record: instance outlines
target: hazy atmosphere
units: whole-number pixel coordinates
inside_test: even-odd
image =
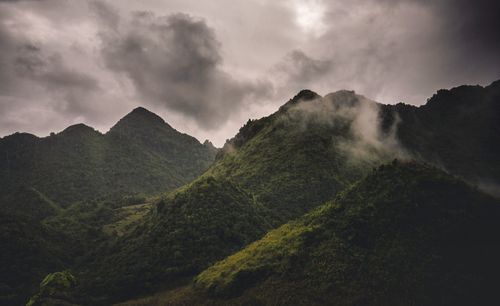
[[[271,113],[303,88],[309,88],[323,95],[342,89],[354,90],[370,99],[389,104],[400,102],[419,105],[439,89],[465,84],[487,85],[499,77],[500,57],[500,42],[498,38],[500,2],[484,0],[475,1],[457,0],[429,1],[404,0],[306,1],[223,0],[205,1],[184,0],[112,1],[66,1],[62,0],[16,1],[0,1],[0,137],[22,130],[41,136],[62,130],[68,125],[82,122],[104,133],[120,118],[137,106],[143,106],[158,114],[178,130],[195,136],[201,141],[208,138],[220,147],[250,118],[258,118]]]

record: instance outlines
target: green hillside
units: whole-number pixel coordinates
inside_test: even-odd
[[[1,212],[19,215],[24,215],[31,219],[39,221],[51,216],[57,215],[61,211],[61,207],[57,204],[53,202],[40,192],[33,188],[29,188],[21,185],[20,187],[13,191],[13,192],[6,195],[2,198],[0,209]]]
[[[184,293],[185,302],[190,300],[200,302],[209,297],[204,304],[223,305],[480,305],[490,305],[496,298],[498,286],[496,280],[500,267],[498,260],[500,249],[498,242],[500,202],[476,190],[435,168],[414,163],[393,162],[380,168],[330,202],[299,219],[270,232],[262,239],[210,267],[195,278],[195,289],[189,294]]]
[[[87,257],[89,261],[83,263],[77,276],[81,281],[80,291],[85,295],[91,292],[89,304],[102,303],[109,299],[118,299],[135,295],[150,290],[156,290],[165,284],[175,283],[194,274],[224,256],[228,255],[261,236],[271,227],[266,209],[243,190],[230,182],[209,177],[203,177],[163,198],[146,218],[144,222],[131,233],[122,237],[115,242],[111,242]]]
[[[358,132],[356,124],[366,112],[377,118],[379,109],[376,103],[349,91],[341,91],[322,97],[313,92],[304,90],[280,108],[276,113],[258,120],[249,120],[234,138],[228,141],[222,150],[215,165],[209,170],[210,174],[231,179],[238,182],[242,187],[252,192],[258,200],[271,209],[278,212],[283,222],[300,215],[330,198],[364,175],[374,166],[398,156],[399,152],[367,142]],[[373,129],[378,128],[374,122]]]
[[[115,232],[124,233],[132,230],[151,205],[144,196],[174,189],[190,181],[206,170],[213,161],[217,152],[210,143],[202,144],[192,137],[178,132],[154,114],[142,108],[137,108],[118,122],[109,132],[104,135],[82,124],[72,126],[57,134],[42,138],[27,134],[15,134],[0,139],[0,211],[2,218],[2,258],[0,272],[3,277],[0,289],[0,304],[23,304],[28,296],[34,293],[37,285],[45,275],[63,268],[75,266],[90,252],[105,242],[113,240]],[[143,205],[144,210],[136,213],[132,205]]]
[[[0,203],[7,201],[2,198],[16,195],[19,188],[34,188],[53,201],[63,206],[67,206],[72,203],[100,198],[120,198],[128,194],[151,194],[173,189],[186,183],[198,176],[212,163],[215,155],[213,148],[198,142],[195,138],[178,132],[156,115],[142,108],[137,108],[123,118],[106,134],[102,134],[88,126],[81,124],[71,126],[60,133],[43,138],[39,138],[33,135],[17,133],[0,139],[0,183],[2,187],[0,194]]]
[[[276,114],[246,124],[234,139],[230,140],[219,154],[216,163],[198,179],[168,195],[156,205],[156,209],[148,216],[147,224],[122,237],[94,256],[95,260],[82,268],[83,272],[78,277],[82,279],[82,294],[91,293],[105,301],[121,299],[166,286],[182,278],[189,278],[216,261],[262,236],[266,231],[303,214],[343,190],[377,165],[390,158],[394,153],[370,144],[363,144],[364,156],[354,156],[345,147],[360,146],[354,123],[363,107],[370,107],[376,103],[350,92],[339,92],[323,98],[309,91],[303,91],[287,103]],[[96,287],[107,289],[101,292]],[[100,299],[91,303],[101,303]]]

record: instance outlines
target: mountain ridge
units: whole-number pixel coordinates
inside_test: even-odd
[[[438,166],[475,184],[479,185],[484,181],[490,181],[500,186],[500,165],[497,158],[500,154],[500,100],[500,80],[486,87],[478,86],[461,86],[446,90],[441,90],[431,97],[428,103],[418,107],[405,104],[387,105],[381,105],[381,124],[383,130],[388,130],[388,126],[397,125],[396,135],[402,146],[408,149],[415,157]]]
[[[143,192],[147,193],[163,191],[167,188],[174,188],[186,183],[208,167],[216,153],[214,149],[204,146],[192,136],[178,132],[158,116],[142,108],[136,108],[119,121],[110,131],[104,134],[84,124],[71,125],[59,133],[41,138],[27,133],[18,133],[7,136],[0,140],[0,150],[2,154],[0,161],[0,171],[9,176],[10,180],[3,183],[6,187],[0,195],[20,185],[36,188],[56,202],[66,205],[76,201],[107,196],[113,188],[126,193],[128,187],[119,185],[125,184],[132,187],[131,191],[135,193]],[[152,181],[142,187],[130,186],[141,182],[139,178],[135,179],[123,171],[136,171],[135,175]],[[60,169],[77,173],[60,180],[56,173]],[[71,195],[71,191],[65,196],[56,190],[76,188],[80,194],[76,196]],[[55,179],[51,185],[41,181],[41,177],[49,181]],[[114,175],[122,172],[117,179],[123,182],[116,182]],[[124,168],[123,162],[128,163],[129,170]],[[163,174],[154,168],[163,169]],[[141,165],[146,168],[140,169]]]

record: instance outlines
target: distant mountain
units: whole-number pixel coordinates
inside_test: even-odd
[[[208,143],[203,145],[194,138],[178,132],[156,115],[143,108],[137,108],[122,119],[104,135],[83,124],[74,125],[57,134],[42,138],[23,133],[17,133],[0,139],[0,210],[1,228],[0,247],[2,251],[0,270],[0,305],[19,305],[25,303],[27,297],[33,294],[41,280],[47,273],[73,266],[88,252],[110,237],[101,230],[102,225],[108,222],[117,222],[120,216],[115,207],[136,204],[144,204],[146,196],[174,189],[190,181],[205,171],[214,160],[217,150]]]
[[[496,300],[498,287],[496,280],[500,271],[498,235],[500,228],[500,201],[488,196],[435,168],[414,163],[395,162],[381,167],[330,202],[299,219],[270,232],[262,239],[210,267],[195,278],[195,289],[180,299],[179,305],[399,305],[489,305]]]
[[[0,201],[4,202],[10,199],[1,199],[17,193],[18,188],[34,188],[49,199],[62,206],[66,206],[74,202],[106,197],[111,198],[134,194],[150,194],[176,188],[190,181],[203,172],[212,163],[216,153],[213,148],[202,145],[193,137],[178,132],[156,115],[143,108],[136,108],[122,119],[105,135],[83,124],[73,125],[61,132],[44,138],[39,138],[30,134],[18,133],[0,139],[0,182],[2,189],[0,193]]]

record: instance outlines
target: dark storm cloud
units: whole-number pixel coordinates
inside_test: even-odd
[[[471,1],[463,0],[444,0],[442,1],[425,1],[423,5],[432,11],[440,22],[438,30],[441,35],[435,40],[435,44],[443,46],[439,55],[443,61],[447,61],[442,78],[456,79],[461,83],[481,83],[485,84],[500,78],[500,1],[482,0]],[[433,48],[433,44],[427,47]]]
[[[448,25],[455,34],[455,42],[471,55],[476,56],[484,54],[495,55],[496,63],[499,63],[500,43],[500,1],[482,0],[471,1],[463,0],[456,0],[454,1],[448,0],[446,6],[442,5],[439,8],[440,12],[448,21]]]
[[[213,129],[223,125],[230,116],[241,109],[250,99],[254,102],[270,93],[271,85],[265,82],[237,80],[221,69],[222,62],[221,47],[213,30],[202,20],[181,13],[158,17],[150,12],[136,12],[128,19],[118,24],[119,18],[112,9],[104,7],[101,2],[96,8],[100,17],[111,21],[109,28],[101,33],[103,44],[102,54],[108,67],[117,72],[123,73],[131,79],[139,95],[145,102],[161,105],[194,120],[201,127]]]
[[[18,77],[33,81],[45,87],[52,92],[62,93],[65,97],[78,96],[82,93],[100,90],[98,81],[86,74],[70,69],[66,64],[61,55],[57,53],[53,53],[49,55],[45,54],[37,45],[26,44],[17,46],[15,58],[13,62],[14,68],[12,75]],[[83,102],[71,97],[71,102],[78,103]]]
[[[327,75],[333,69],[334,69],[332,60],[313,59],[300,50],[293,50],[285,56],[284,60],[275,67],[278,73],[283,74],[284,78],[284,82],[299,89],[312,86],[322,78],[327,77]]]
[[[30,94],[34,87],[39,87],[45,90],[48,94],[60,97],[71,107],[75,104],[86,104],[85,98],[92,92],[100,90],[97,80],[88,75],[69,68],[66,63],[61,54],[57,52],[45,51],[42,46],[32,39],[18,35],[13,34],[13,26],[6,22],[0,23],[0,61],[2,69],[0,69],[0,94],[3,96],[21,96],[25,94]],[[0,14],[0,19],[9,20],[8,15],[9,11],[2,11]]]
[[[22,0],[22,6],[0,4],[0,117],[2,133],[9,133],[19,130],[31,132],[57,130],[77,120],[90,120],[97,122],[108,115],[102,112],[107,102],[105,93],[98,77],[90,70],[82,70],[79,64],[83,61],[88,60],[85,53],[81,51],[79,45],[64,42],[56,38],[60,33],[59,24],[51,18],[45,17],[36,6],[26,6]],[[46,11],[48,7],[43,6],[42,12]],[[73,50],[64,48],[69,45]],[[69,28],[72,24],[64,24]],[[76,33],[68,35],[81,35]],[[67,10],[67,6],[61,8]]]

